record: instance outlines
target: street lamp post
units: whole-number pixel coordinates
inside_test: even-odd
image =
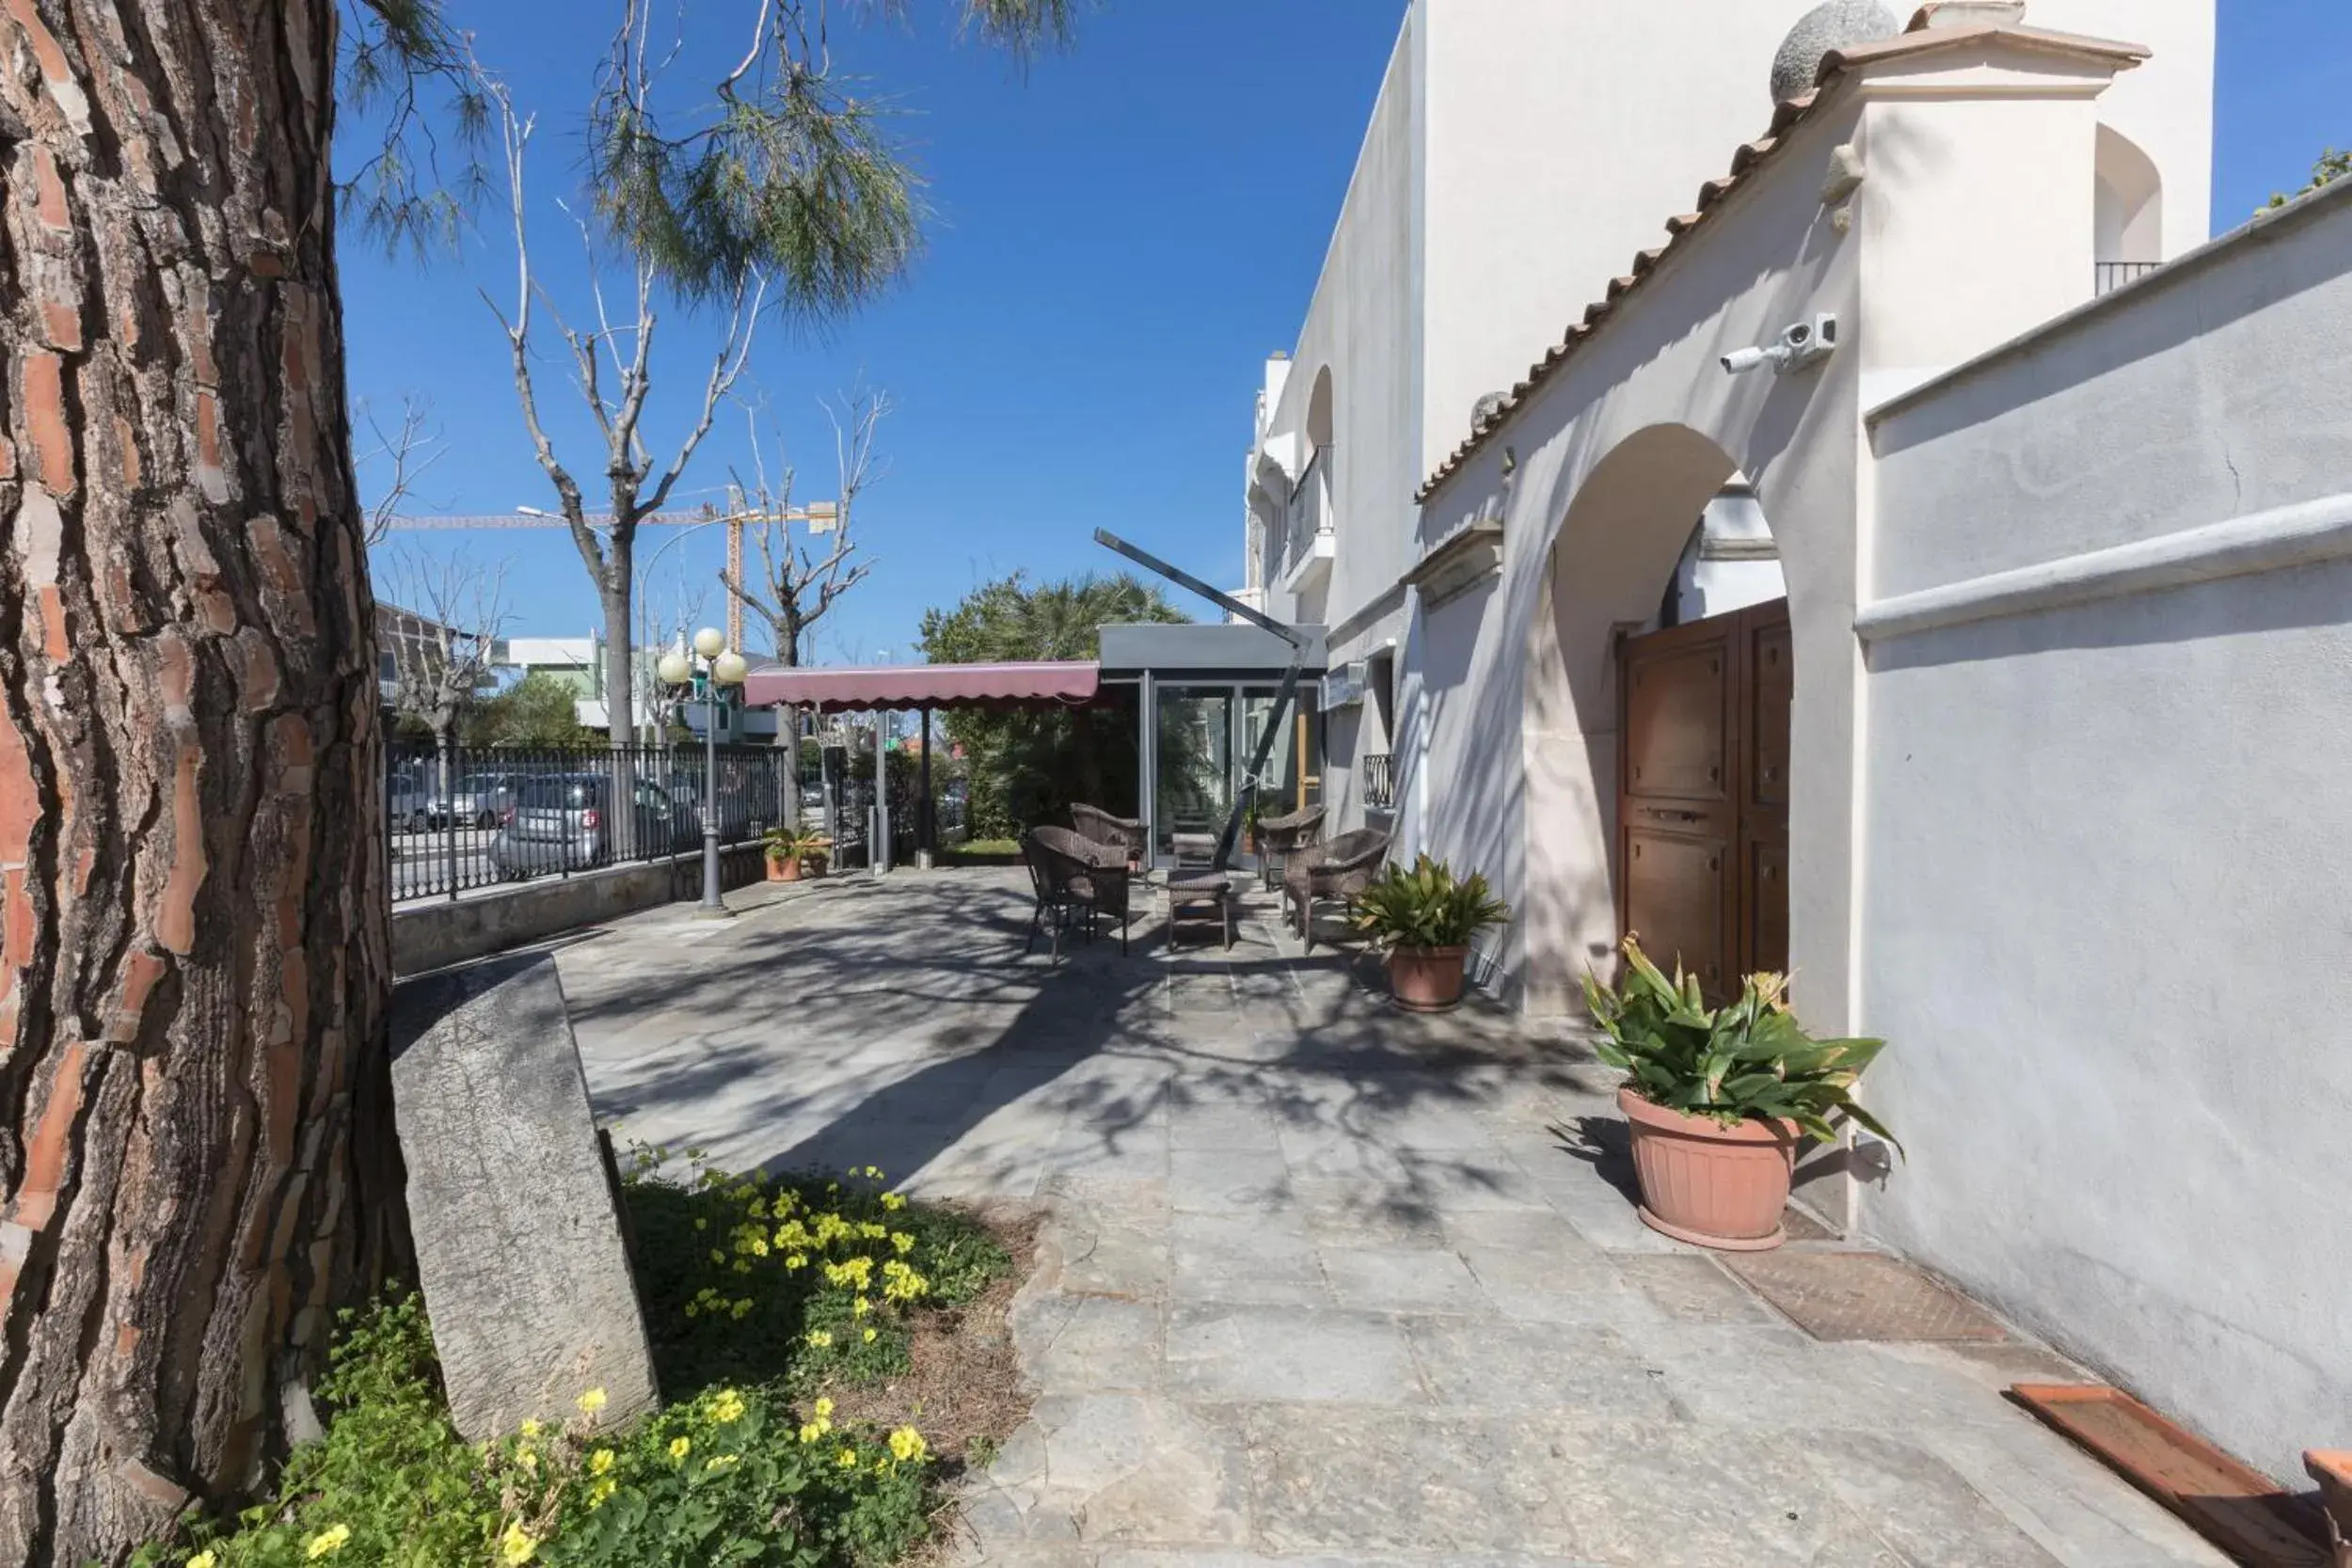
[[[745,659],[726,645],[724,635],[714,627],[700,628],[691,643],[706,673],[705,709],[706,771],[703,788],[704,890],[699,913],[706,917],[723,917],[728,913],[722,897],[716,741],[721,689],[741,686],[748,673]],[[661,657],[656,672],[666,685],[679,689],[690,684],[695,668],[685,653],[675,649]]]

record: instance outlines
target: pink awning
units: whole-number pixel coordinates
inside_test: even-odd
[[[1100,664],[1072,661],[892,667],[766,668],[751,671],[743,687],[746,704],[755,706],[793,705],[827,711],[931,708],[946,709],[1089,705],[1100,694]]]

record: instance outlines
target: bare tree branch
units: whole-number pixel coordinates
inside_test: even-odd
[[[616,316],[598,275],[595,245],[584,224],[596,325],[579,328],[564,320],[533,270],[529,242],[524,166],[533,122],[518,113],[505,86],[484,72],[484,97],[492,106],[507,167],[516,261],[516,299],[511,316],[490,302],[507,334],[515,385],[533,451],[552,487],[604,611],[606,646],[604,677],[609,736],[616,741],[631,738],[638,694],[632,635],[636,536],[642,520],[664,506],[747,368],[767,297],[767,278],[754,269],[737,290],[706,380],[699,410],[659,474],[644,429],[653,380],[657,316],[653,297],[661,274],[642,255],[632,262],[633,316]],[[558,453],[540,416],[531,340],[534,300],[545,307],[572,359],[576,389],[591,414],[604,447],[605,509],[592,521],[581,487]],[[641,25],[633,0],[615,56],[623,62],[623,90],[644,94],[649,80]]]
[[[362,468],[380,463],[389,463],[388,481],[367,511],[366,542],[372,547],[386,537],[422,474],[446,454],[437,425],[429,428],[430,400],[410,393],[402,397],[401,417],[394,431],[388,432],[364,402],[358,410],[376,444],[369,450],[356,453],[354,462]]]
[[[867,577],[874,562],[861,558],[854,526],[857,497],[887,471],[878,451],[878,432],[892,406],[886,391],[855,388],[833,402],[819,402],[834,429],[837,486],[834,526],[828,546],[820,553],[813,531],[809,545],[795,546],[789,530],[795,470],[787,464],[771,485],[754,436],[755,476],[751,487],[738,481],[739,509],[764,517],[755,535],[760,560],[760,581],[752,584],[724,570],[719,578],[729,594],[768,626],[777,661],[796,666],[803,656],[811,630],[841,597]]]
[[[437,556],[412,546],[396,551],[389,562],[380,605],[382,647],[391,657],[394,711],[428,729],[446,760],[462,719],[480,699],[491,677],[497,641],[509,615],[502,590],[507,562],[483,565],[463,553]]]

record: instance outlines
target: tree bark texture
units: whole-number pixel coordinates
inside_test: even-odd
[[[640,738],[636,732],[635,691],[637,655],[632,645],[633,557],[628,548],[615,548],[601,568],[591,568],[596,578],[605,624],[604,659],[609,743],[618,746],[634,743]]]
[[[383,1030],[389,961],[373,611],[351,466],[333,242],[334,0],[0,0],[0,1565],[115,1562],[190,1500],[233,1500],[310,1418],[306,1392],[335,1308],[403,1245]]]

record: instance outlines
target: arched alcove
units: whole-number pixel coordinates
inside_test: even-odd
[[[2134,142],[2103,123],[2097,130],[2094,200],[2094,258],[2106,267],[2133,263],[2151,264],[2163,261],[2163,197],[2161,177],[2152,158]],[[2102,277],[2103,287],[2128,279]]]
[[[1661,602],[1699,518],[1740,467],[1714,439],[1685,425],[1655,425],[1628,436],[1597,464],[1575,493],[1552,545],[1530,633],[1524,689],[1526,875],[1521,908],[1530,1003],[1540,1011],[1566,1009],[1585,971],[1612,974],[1630,893],[1647,901],[1643,936],[1662,963],[1684,952],[1715,988],[1748,962],[1787,963],[1787,718],[1794,658],[1783,600],[1659,632]],[[1652,776],[1634,789],[1643,821],[1628,822],[1621,807],[1629,752]],[[1638,692],[1629,689],[1628,672],[1655,671],[1655,686]]]

